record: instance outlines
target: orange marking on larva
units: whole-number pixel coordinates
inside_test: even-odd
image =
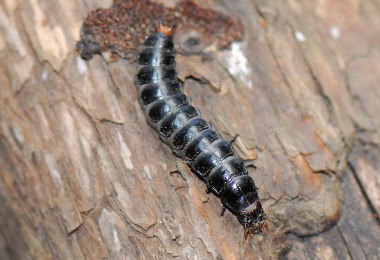
[[[170,37],[172,37],[173,33],[173,29],[169,27],[165,26],[161,24],[160,23],[157,29],[157,32],[161,32],[169,36]]]

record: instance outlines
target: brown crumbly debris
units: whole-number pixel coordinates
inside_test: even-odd
[[[94,54],[109,51],[113,54],[134,61],[137,48],[144,40],[147,36],[156,31],[160,24],[173,28],[174,33],[178,33],[182,31],[186,31],[190,29],[198,32],[202,39],[197,39],[207,45],[215,43],[220,48],[226,48],[234,41],[243,39],[243,27],[240,21],[235,21],[225,14],[212,10],[200,7],[190,0],[182,0],[173,9],[151,0],[114,0],[114,4],[109,9],[96,9],[90,12],[83,24],[81,31],[81,39],[77,44],[77,48],[82,58],[87,59],[91,59]]]

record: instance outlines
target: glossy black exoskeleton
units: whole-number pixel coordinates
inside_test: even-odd
[[[255,183],[249,175],[244,163],[235,153],[229,142],[223,139],[214,131],[209,123],[202,119],[199,110],[193,107],[188,98],[183,94],[182,84],[177,78],[175,67],[175,54],[173,41],[170,33],[156,32],[145,40],[138,57],[138,71],[135,81],[139,94],[139,101],[148,118],[148,123],[158,132],[161,139],[170,146],[175,154],[185,160],[194,173],[198,175],[207,185],[208,189],[221,199],[223,206],[223,213],[226,208],[236,215],[245,230],[245,235],[262,232],[263,227],[266,227],[264,211],[259,200]]]

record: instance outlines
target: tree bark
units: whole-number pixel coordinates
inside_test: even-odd
[[[177,56],[179,76],[185,83],[185,91],[202,113],[226,139],[239,135],[233,147],[243,159],[254,160],[255,169],[250,169],[250,174],[259,188],[259,195],[271,220],[268,231],[244,240],[242,227],[231,212],[220,218],[221,203],[217,197],[205,193],[206,186],[181,163],[148,125],[138,102],[134,83],[135,65],[125,60],[109,62],[108,54],[97,55],[87,63],[79,57],[74,47],[80,36],[81,25],[90,9],[112,6],[112,1],[83,1],[2,0],[0,6],[0,80],[2,84],[0,96],[0,254],[2,259],[164,259],[173,257],[207,259],[238,259],[277,258],[289,250],[288,258],[315,259],[350,258],[356,259],[375,258],[380,255],[380,165],[378,159],[380,155],[380,0],[320,1],[276,1],[272,0],[198,1],[199,5],[224,12],[242,21],[245,29],[244,40],[233,44],[229,50],[212,52],[213,59],[202,60],[199,56]],[[192,80],[199,77],[208,82]]]

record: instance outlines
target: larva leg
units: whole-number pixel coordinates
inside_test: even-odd
[[[226,207],[223,205],[222,204],[221,216],[223,216],[226,210]]]
[[[246,160],[244,161],[245,167],[249,168],[248,167],[254,168],[252,169],[257,169],[257,168],[252,161],[253,160]]]

